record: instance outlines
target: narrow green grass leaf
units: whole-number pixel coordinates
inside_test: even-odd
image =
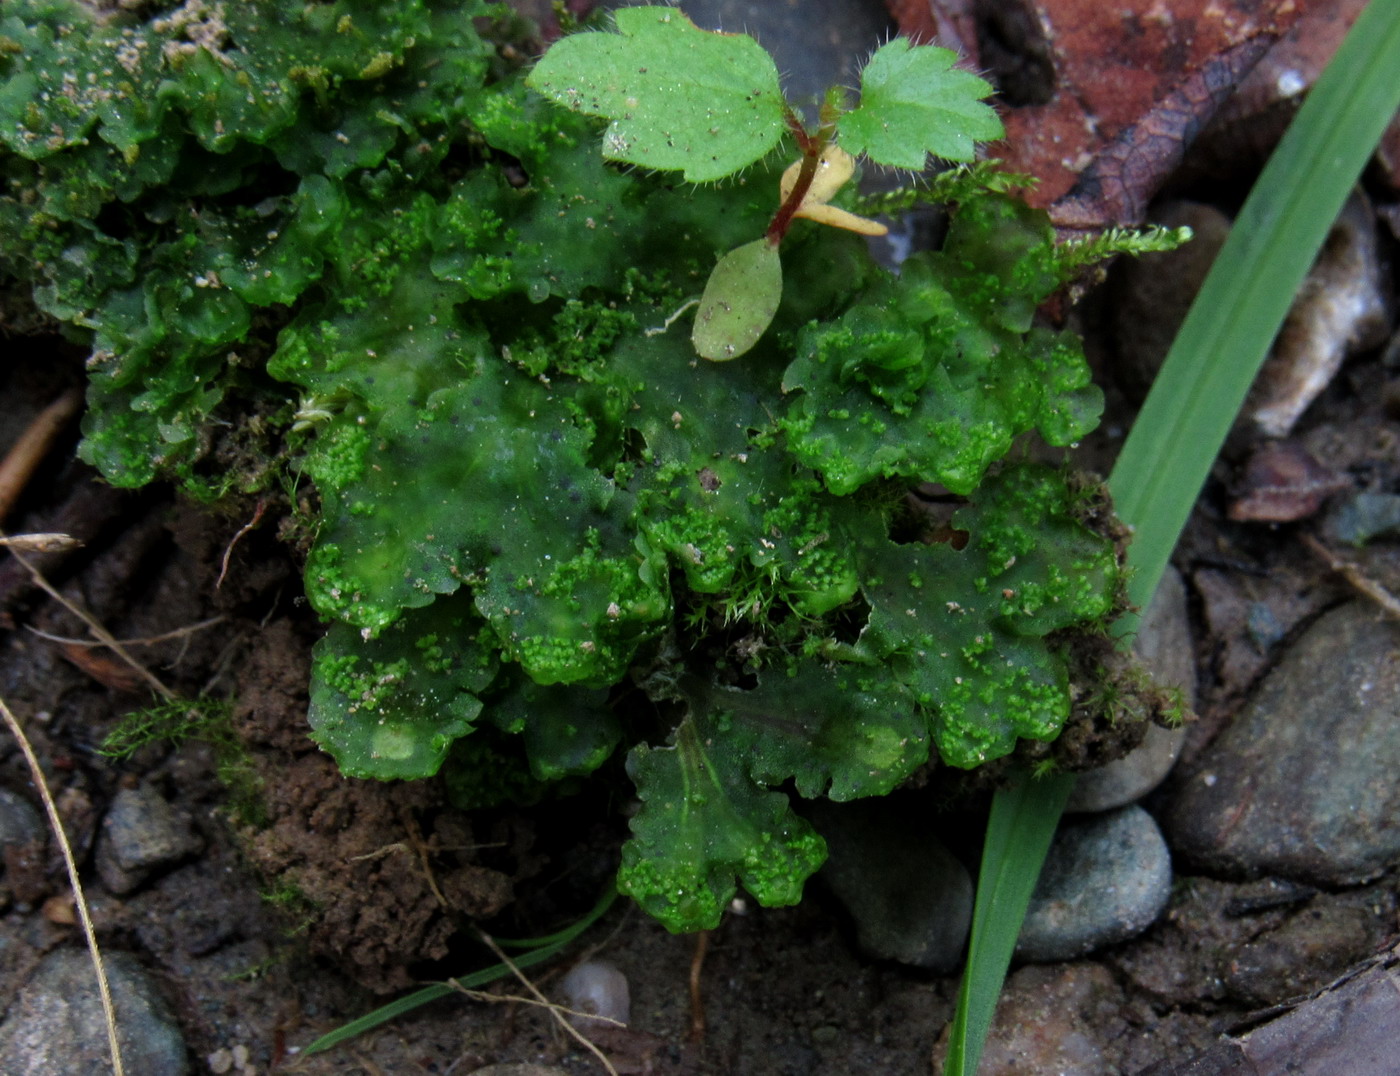
[[[975,1074],[1002,984],[1032,892],[1064,806],[1075,780],[1072,775],[1059,774],[1026,781],[996,794],[989,818],[969,945],[968,964],[961,983],[944,1076],[971,1076]]]
[[[1155,589],[1207,475],[1297,291],[1343,203],[1400,102],[1400,4],[1382,0],[1368,6],[1315,86],[1253,189],[1172,348],[1108,481],[1119,516],[1137,532],[1129,552],[1129,597],[1143,608]],[[1037,833],[1052,832],[1065,803],[1059,788],[1041,781],[1005,791],[995,797],[979,883],[968,966],[960,994],[944,1076],[973,1076],[1027,905],[1013,905],[1006,878],[1037,879],[1049,842],[1007,842],[1003,831],[1009,820],[1024,817]],[[1135,617],[1118,626],[1126,636],[1136,627]],[[984,938],[993,925],[1002,933],[993,943]]]
[[[1136,529],[1129,559],[1135,570],[1129,586],[1130,598],[1141,608],[1148,602],[1227,434],[1301,284],[1349,192],[1400,103],[1400,4],[1379,0],[1368,6],[1315,86],[1262,173],[1212,267],[1114,467],[1109,483],[1118,515]]]
[[[387,1004],[341,1026],[313,1041],[300,1052],[301,1057],[324,1051],[440,998],[456,993],[459,988],[476,989],[508,976],[512,971],[503,963],[497,963],[475,972],[444,983],[433,984]],[[550,961],[607,911],[618,895],[616,889],[610,886],[592,909],[572,925],[546,938],[510,942],[515,947],[543,943],[513,959],[515,966],[522,969]]]

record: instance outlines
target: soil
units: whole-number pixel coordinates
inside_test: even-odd
[[[88,541],[78,553],[36,559],[47,578],[121,640],[180,634],[134,648],[144,665],[179,695],[229,698],[232,711],[203,736],[151,744],[119,762],[98,750],[124,715],[150,705],[142,685],[103,651],[49,639],[86,639],[84,624],[44,594],[11,558],[0,564],[0,691],[35,745],[79,860],[103,947],[137,954],[172,1003],[198,1073],[243,1046],[255,1072],[465,1075],[495,1062],[534,1062],[581,1074],[603,1069],[539,1007],[506,998],[524,990],[512,981],[490,988],[497,1001],[444,998],[320,1056],[298,1057],[298,1048],[413,986],[493,962],[471,929],[518,938],[555,931],[589,909],[613,871],[627,821],[607,782],[529,809],[459,812],[437,782],[387,785],[345,779],[305,737],[307,667],[319,625],[301,597],[296,547],[278,539],[281,507],[241,500],[215,507],[190,504],[166,490],[114,492],[71,457],[77,433],[55,448],[6,523],[9,532],[68,531]],[[696,939],[673,936],[620,901],[578,946],[618,965],[631,981],[632,1027],[595,1034],[619,1072],[704,1074],[929,1073],[954,1006],[958,980],[864,959],[836,902],[815,883],[798,909],[735,908],[708,940],[699,974],[703,1035],[690,996]],[[1169,912],[1142,936],[1076,963],[1023,968],[1013,976],[988,1064],[1022,1025],[1051,1010],[1097,1050],[1106,1072],[1132,1074],[1164,1061],[1183,1062],[1259,1011],[1320,988],[1394,939],[1400,880],[1395,874],[1338,892],[1305,892],[1270,882],[1180,876]],[[1309,523],[1273,527],[1229,521],[1236,465],[1253,445],[1242,433],[1212,479],[1176,559],[1191,582],[1201,701],[1186,760],[1229,719],[1291,638],[1350,593],[1347,583],[1295,538]],[[118,789],[144,783],[156,788],[199,833],[203,850],[124,896],[105,890],[91,856],[102,816]],[[1393,468],[1400,429],[1385,403],[1395,376],[1375,350],[1354,360],[1307,416],[1303,432],[1336,469]],[[9,863],[0,892],[0,1012],[47,950],[83,943],[66,910],[67,879],[53,842],[31,864]],[[15,346],[0,389],[0,442],[9,444],[42,407],[81,377],[83,356],[40,327]],[[0,786],[34,797],[19,749],[0,737]],[[1120,398],[1089,458],[1110,459],[1132,408]],[[1115,357],[1099,303],[1084,308],[1111,384]],[[1394,587],[1394,558],[1382,542],[1366,570]],[[561,968],[547,965],[533,980],[547,991]],[[1250,617],[1261,605],[1273,614],[1266,627]]]

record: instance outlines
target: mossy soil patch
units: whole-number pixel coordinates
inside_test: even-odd
[[[86,550],[44,569],[52,581],[122,639],[148,639],[222,617],[216,624],[134,649],[151,670],[184,697],[208,693],[233,700],[226,719],[242,754],[200,739],[147,745],[126,761],[106,760],[96,749],[125,714],[148,703],[108,654],[32,634],[82,639],[85,629],[6,562],[0,599],[7,622],[0,672],[6,698],[32,736],[78,852],[103,945],[138,956],[172,1002],[197,1072],[218,1051],[245,1045],[257,1072],[466,1072],[495,1061],[541,1061],[584,1073],[598,1065],[533,1006],[446,999],[323,1057],[298,1060],[294,1049],[412,985],[490,963],[469,932],[473,921],[507,937],[550,932],[585,911],[615,869],[628,807],[600,782],[592,789],[522,810],[456,811],[439,783],[385,784],[345,779],[305,737],[306,671],[318,625],[301,600],[295,554],[276,539],[273,509],[234,545],[220,585],[226,550],[257,509],[251,502],[211,511],[154,493],[114,495],[60,451],[27,492],[9,530],[52,530],[77,517],[91,540]],[[711,939],[701,978],[707,1032],[695,1042],[688,984],[694,945],[619,904],[583,939],[630,978],[633,1028],[601,1036],[619,1071],[709,1073],[925,1072],[952,1009],[957,981],[863,959],[837,906],[816,882],[802,908],[774,911],[751,907],[729,914]],[[1102,1071],[1133,1073],[1160,1059],[1187,1057],[1248,1012],[1322,985],[1385,938],[1397,904],[1391,879],[1336,893],[1273,900],[1269,885],[1183,877],[1166,917],[1139,939],[1077,963],[1025,969],[1013,976],[1010,1014],[1047,1004],[1088,1043]],[[1205,684],[1203,736],[1267,670],[1282,643],[1346,593],[1320,563],[1290,546],[1212,517],[1225,486],[1209,492],[1184,555],[1214,585],[1197,625]],[[198,832],[203,848],[122,896],[106,891],[94,865],[102,819],[118,789],[151,786]],[[61,911],[67,884],[52,842],[26,865],[12,858],[5,876],[0,1001],[12,999],[45,951],[82,942]],[[76,373],[64,362],[14,364],[6,371],[0,425],[13,432]],[[1290,616],[1259,662],[1243,661],[1251,607],[1262,601]],[[18,751],[7,743],[0,764],[3,786],[34,800]],[[1362,369],[1338,394],[1336,413],[1373,373]],[[1276,587],[1286,587],[1296,600],[1272,602]],[[558,972],[538,973],[546,991]]]

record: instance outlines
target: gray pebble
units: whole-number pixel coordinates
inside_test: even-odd
[[[99,1074],[112,1072],[105,1022],[90,955],[85,949],[63,948],[46,956],[11,1006],[0,1029],[0,1071],[9,1076],[54,1076],[58,1074]],[[184,1042],[168,1007],[137,960],[128,953],[103,952],[116,1013],[119,1041],[126,1071],[144,1076],[185,1076],[189,1071]]]
[[[155,789],[144,785],[136,789],[123,789],[117,793],[104,819],[96,856],[98,872],[107,890],[118,895],[129,893],[162,868],[168,867],[201,850],[201,841],[188,824]]]
[[[25,798],[7,789],[0,788],[0,846],[13,845],[26,845],[45,840],[46,829],[37,809]]]
[[[1142,617],[1133,648],[1158,685],[1181,687],[1188,707],[1195,706],[1196,676],[1188,613],[1186,588],[1179,573],[1169,566]],[[1070,812],[1091,812],[1108,810],[1136,801],[1158,786],[1172,769],[1186,737],[1186,728],[1167,729],[1154,725],[1149,727],[1142,744],[1123,758],[1081,775],[1065,809]]]
[[[995,1017],[977,1073],[981,1076],[1098,1076],[1119,1071],[1105,1055],[1101,1044],[1088,1029],[1112,1019],[1122,1020],[1123,995],[1109,971],[1098,964],[1079,964],[1022,967],[1008,978],[996,1009]]]
[[[612,963],[599,960],[589,960],[576,965],[560,980],[559,989],[565,1006],[575,1013],[588,1015],[572,1016],[568,1019],[578,1027],[589,1028],[619,1024],[625,1026],[630,1022],[630,987],[626,976]]]
[[[1142,808],[1131,806],[1064,824],[1056,835],[1030,904],[1016,950],[1018,959],[1036,962],[1071,960],[1101,947],[1131,938],[1152,924],[1169,902],[1172,877],[1170,854],[1155,821]]]
[[[859,945],[871,956],[946,973],[956,968],[970,927],[973,893],[972,881],[963,865],[923,827],[910,824],[910,820],[887,801],[865,800],[840,805],[818,800],[806,805],[812,820],[828,843],[830,856],[819,875],[854,919]]]
[[[1373,878],[1400,861],[1400,695],[1400,625],[1383,620],[1374,607],[1353,602],[1321,617],[1285,654],[1249,702],[1197,762],[1190,776],[1182,780],[1163,820],[1174,848],[1200,868],[1232,876],[1275,875],[1322,885],[1350,884]]]

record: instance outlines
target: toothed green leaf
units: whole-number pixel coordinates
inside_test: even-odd
[[[854,156],[864,154],[882,165],[921,171],[928,155],[955,161],[972,161],[975,142],[1002,138],[1003,128],[993,109],[981,101],[994,91],[990,84],[969,72],[955,68],[956,53],[936,46],[913,46],[906,38],[896,38],[877,50],[862,72],[860,106],[840,118],[838,125],[841,147]]]
[[[618,33],[581,33],[562,39],[548,51],[526,80],[531,87],[567,108],[611,120],[602,144],[605,158],[662,170],[682,170],[687,181],[702,182],[723,178],[760,159],[777,145],[784,132],[784,104],[773,59],[751,37],[702,31],[674,7],[623,8],[614,14]]]

